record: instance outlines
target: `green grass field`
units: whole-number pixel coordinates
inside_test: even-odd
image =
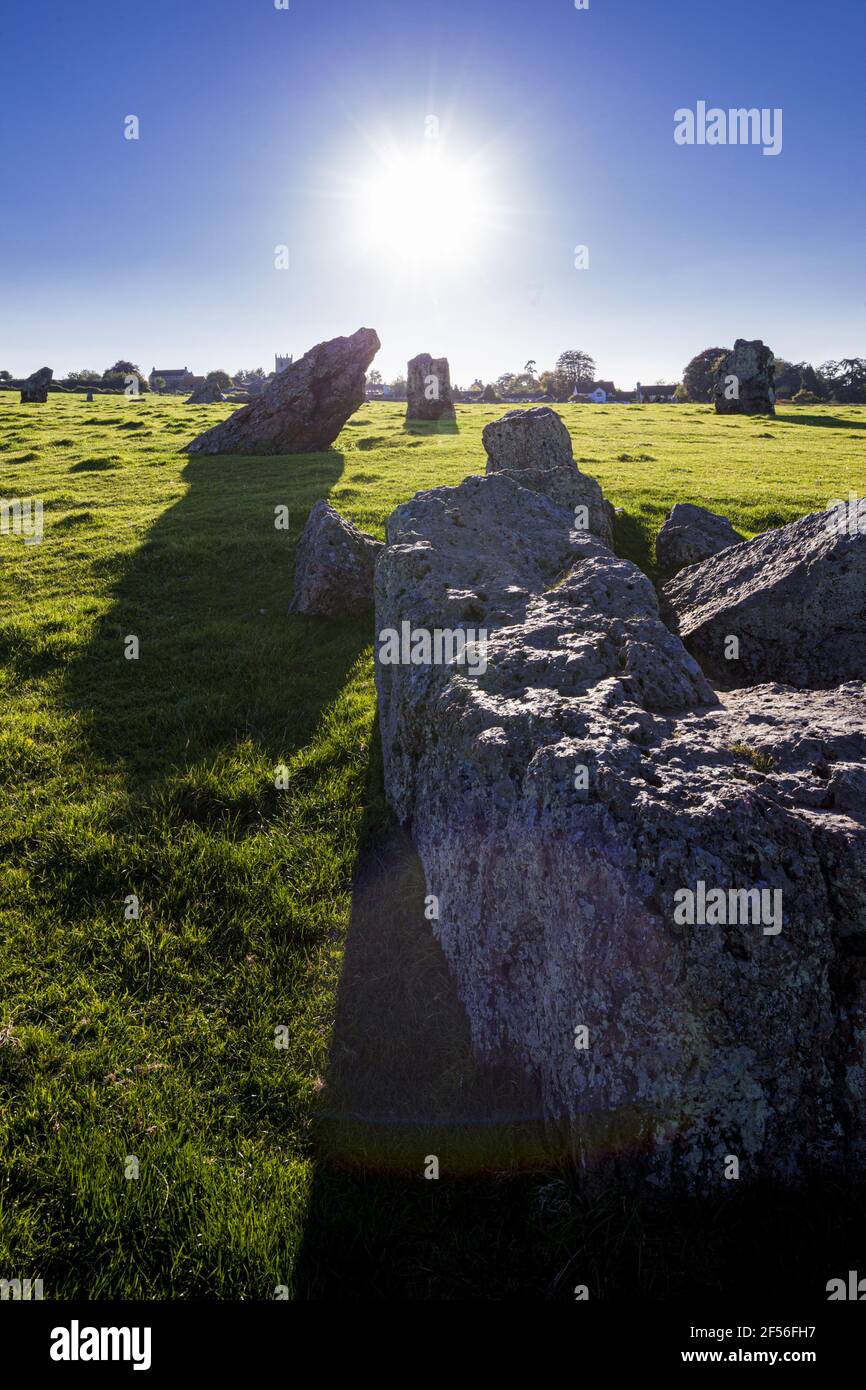
[[[728,1201],[690,1213],[701,1262],[652,1260],[670,1227],[609,1192],[588,1201],[573,1185],[566,1161],[538,1140],[530,1093],[519,1077],[482,1075],[473,1064],[454,991],[418,906],[417,868],[384,807],[376,733],[371,626],[287,617],[295,545],[310,506],[320,496],[379,537],[390,510],[415,492],[484,471],[481,429],[502,407],[459,407],[457,431],[405,430],[400,405],[366,404],[327,454],[266,459],[187,459],[182,446],[231,408],[188,406],[176,399],[52,397],[29,408],[0,393],[0,498],[42,498],[45,530],[40,546],[0,534],[0,1276],[43,1278],[46,1297],[268,1299],[283,1284],[297,1297],[563,1297],[579,1272],[596,1287],[663,1296],[695,1276],[711,1288],[735,1257],[738,1223]],[[720,509],[748,535],[866,489],[866,407],[782,408],[776,420],[718,419],[707,406],[564,407],[576,458],[620,507],[616,547],[652,573],[655,533],[675,500]],[[851,1194],[829,1195],[811,1238],[840,1243]],[[426,1154],[441,1155],[442,1180],[422,1180]],[[791,1246],[771,1252],[781,1273],[790,1269]],[[124,658],[127,636],[139,637],[139,660]],[[289,532],[273,524],[279,506],[290,508]],[[279,766],[288,768],[287,790],[274,786]]]

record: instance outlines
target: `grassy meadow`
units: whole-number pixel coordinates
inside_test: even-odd
[[[538,1138],[531,1091],[522,1077],[482,1074],[472,1061],[459,1004],[419,906],[418,866],[383,804],[372,670],[372,625],[288,617],[294,548],[312,502],[321,497],[378,537],[397,502],[484,469],[481,430],[503,407],[459,407],[456,431],[404,427],[401,405],[365,404],[326,454],[262,459],[186,457],[184,444],[231,412],[228,405],[192,407],[177,399],[50,396],[46,406],[27,406],[0,392],[0,497],[43,499],[43,543],[0,534],[0,1275],[44,1280],[45,1297],[270,1299],[281,1285],[295,1297],[567,1298],[579,1274],[595,1291],[662,1297],[687,1287],[720,1288],[736,1263],[744,1230],[782,1280],[796,1279],[797,1239],[820,1241],[847,1270],[851,1194],[827,1194],[805,1233],[793,1206],[785,1241],[761,1242],[760,1212],[705,1202],[684,1216],[681,1254],[661,1261],[671,1224],[609,1191],[588,1200],[562,1157]],[[653,573],[655,534],[675,500],[720,509],[747,536],[866,489],[866,407],[782,407],[776,420],[716,417],[709,406],[562,406],[578,460],[619,507],[616,548]],[[423,1181],[424,1159],[439,1154],[441,1181]],[[289,508],[289,531],[275,527],[275,507]],[[125,659],[128,636],[139,637],[139,659]]]

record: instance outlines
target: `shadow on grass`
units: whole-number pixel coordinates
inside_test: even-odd
[[[656,566],[648,528],[646,522],[636,515],[623,511],[615,515],[613,540],[615,553],[622,558],[630,560],[652,579],[656,578]]]
[[[800,413],[790,415],[777,413],[775,420],[780,423],[787,424],[804,425],[827,428],[840,428],[850,430],[866,430],[866,422],[848,420],[833,416],[808,415]]]
[[[315,1128],[317,1162],[302,1248],[293,1276],[296,1298],[388,1297],[440,1296],[442,1285],[464,1285],[480,1298],[494,1268],[504,1259],[515,1276],[524,1254],[510,1239],[509,1209],[517,1189],[506,1188],[503,1177],[510,1172],[520,1187],[527,1171],[549,1166],[554,1153],[543,1123],[536,1084],[513,1064],[482,1065],[473,1057],[468,1021],[443,954],[425,914],[425,885],[421,864],[408,836],[389,817],[382,795],[381,745],[377,733],[368,774],[370,782],[325,1084]],[[434,1156],[440,1165],[441,1181],[425,1178],[425,1168]],[[454,1232],[442,1230],[443,1204]]]
[[[192,458],[183,470],[187,493],[161,515],[142,545],[114,574],[114,558],[94,561],[94,568],[112,581],[112,605],[97,626],[85,654],[69,668],[64,697],[84,716],[80,724],[94,752],[104,762],[125,768],[138,792],[170,771],[216,755],[242,741],[252,741],[269,760],[282,758],[309,739],[323,709],[339,690],[358,655],[372,639],[372,629],[351,621],[324,624],[288,614],[295,546],[313,501],[328,494],[343,472],[343,454],[332,453],[291,458]],[[275,529],[275,507],[289,507],[290,532]],[[125,658],[130,636],[139,639],[138,659]]]
[[[435,421],[411,420],[404,420],[403,427],[405,432],[417,436],[427,437],[441,435],[455,435],[459,433],[459,426],[456,419],[445,418]]]

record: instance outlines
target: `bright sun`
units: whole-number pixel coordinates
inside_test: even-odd
[[[484,218],[484,201],[477,168],[469,164],[461,166],[451,163],[434,148],[414,157],[394,156],[361,188],[362,230],[371,247],[390,252],[406,264],[419,267],[462,263],[471,257],[477,246]]]

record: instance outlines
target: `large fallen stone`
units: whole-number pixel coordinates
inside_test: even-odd
[[[257,399],[194,439],[187,449],[189,453],[210,454],[230,453],[260,455],[322,451],[330,447],[347,420],[365,399],[365,373],[381,344],[374,330],[363,328],[350,337],[340,337],[318,344],[296,363],[277,375]]]
[[[727,688],[774,680],[802,688],[829,688],[850,680],[866,680],[866,500],[814,514],[726,550],[696,566],[683,571],[662,589],[665,616],[712,680]]]
[[[685,503],[679,503],[674,506],[658,534],[656,542],[656,558],[661,578],[671,578],[683,568],[700,562],[733,545],[739,544],[743,538],[735,530],[727,518],[696,505]]]
[[[456,979],[476,1052],[484,1061],[517,1060],[536,1081],[547,1116],[564,1127],[585,1172],[601,1154],[638,1164],[643,1177],[724,1192],[728,1155],[738,1158],[741,1178],[792,1179],[810,1171],[862,1164],[866,1084],[866,688],[860,683],[806,696],[775,684],[717,697],[680,641],[660,623],[654,588],[635,566],[567,527],[557,506],[496,474],[421,494],[394,512],[376,575],[377,681],[387,797],[414,840],[435,907],[432,924]],[[728,922],[713,925],[720,892]],[[761,916],[744,925],[735,916],[747,908]]]
[[[455,420],[455,414],[450,377],[450,368],[447,358],[433,358],[429,353],[423,353],[409,361],[407,369],[407,409],[406,420],[411,421],[426,421]]]
[[[294,588],[289,610],[293,613],[338,617],[369,612],[373,605],[373,577],[376,562],[384,544],[364,533],[343,517],[325,500],[319,500],[313,506],[297,546]]]
[[[502,473],[534,492],[541,492],[569,512],[585,529],[608,545],[612,545],[614,510],[604,498],[601,487],[596,480],[580,472],[574,459],[569,432],[558,413],[547,407],[513,410],[484,428],[482,438],[488,457],[487,474]],[[578,507],[586,509],[575,517],[575,511]]]
[[[53,368],[43,367],[32,374],[20,384],[20,403],[46,403],[49,389],[53,376]]]
[[[737,338],[733,350],[720,359],[715,375],[713,393],[716,412],[720,414],[775,415],[774,360],[772,351],[760,340],[749,341]]]

